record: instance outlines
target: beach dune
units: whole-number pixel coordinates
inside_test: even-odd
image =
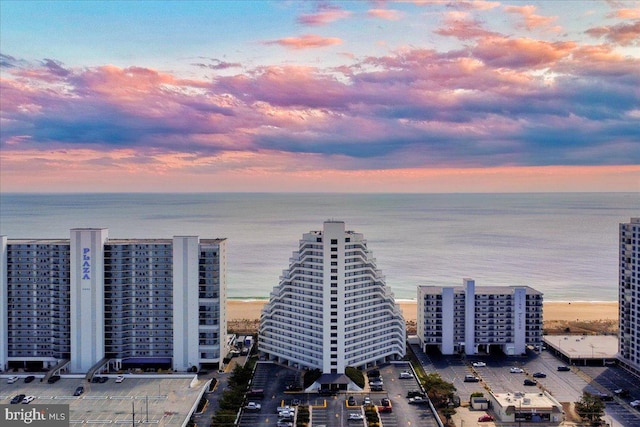
[[[618,301],[592,302],[585,301],[567,302],[561,302],[551,301],[549,302],[544,302],[543,311],[543,317],[544,321],[579,321],[618,320]],[[227,300],[227,321],[253,320],[259,319],[261,311],[267,300]],[[417,321],[417,301],[412,301],[403,300],[398,302],[406,321]]]

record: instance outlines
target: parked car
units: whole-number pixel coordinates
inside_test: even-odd
[[[409,391],[406,396],[408,398],[420,396],[421,397],[425,397],[425,396],[422,392],[415,390],[411,391]]]
[[[629,397],[630,393],[629,390],[621,388],[614,390],[614,394],[615,394],[623,398]]]
[[[370,386],[382,386],[383,384],[383,380],[381,378],[377,378],[370,382]],[[402,378],[402,377],[403,376],[399,377]]]
[[[510,373],[522,373],[525,371],[521,368],[517,367],[511,367],[510,369]]]
[[[364,419],[364,415],[361,413],[350,413],[349,416],[349,420],[362,420]]]
[[[484,415],[483,415],[478,418],[478,422],[489,422],[494,421],[494,418],[491,416],[487,414],[486,414]]]
[[[280,411],[278,412],[278,416],[279,420],[293,420],[294,416],[294,411],[289,409],[289,410]]]
[[[474,367],[485,367],[487,366],[485,362],[481,362],[480,361],[476,362],[473,362],[472,365]]]
[[[630,405],[635,408],[640,407],[640,399],[636,400],[635,400],[631,402],[630,401]]]
[[[370,405],[372,404],[371,400],[372,399],[368,396],[364,398],[363,403],[364,406]]]
[[[8,377],[7,382],[8,384],[12,384],[18,381],[19,379],[19,377],[15,376],[13,376],[9,378]]]
[[[347,400],[347,404],[350,406],[356,406],[356,402],[354,397],[353,396],[349,396]]]
[[[612,395],[605,393],[598,393],[598,397],[603,401],[605,402],[609,402],[614,401],[614,397]]]
[[[557,371],[569,371],[571,370],[570,367],[563,365],[557,367]]]
[[[105,383],[107,382],[109,378],[105,376],[101,376],[100,378],[99,376],[99,383]]]
[[[537,372],[532,375],[535,378],[546,378],[547,375],[543,372]]]
[[[528,386],[535,386],[537,385],[537,381],[533,380],[527,378],[527,379],[524,380],[523,385]]]
[[[78,386],[75,390],[73,395],[75,396],[79,396],[83,394],[84,392],[84,387],[82,386]]]
[[[479,378],[473,375],[469,374],[466,374],[464,378],[464,382],[479,382],[480,380]]]
[[[51,384],[55,383],[61,379],[60,375],[54,375],[50,377],[47,382],[50,384]]]
[[[408,403],[411,404],[418,404],[427,403],[427,399],[423,397],[419,396],[414,397],[410,398],[409,399]]]
[[[10,402],[12,404],[17,404],[22,402],[22,401],[26,396],[23,394],[19,394],[15,396],[14,396]]]
[[[405,372],[401,372],[399,376],[400,379],[409,379],[413,378],[413,374],[412,373],[408,371],[403,371]]]
[[[384,406],[390,406],[391,404],[390,399],[388,398],[385,398],[381,399],[381,405]]]
[[[35,396],[26,396],[22,401],[23,404],[27,404],[35,400]]]
[[[378,408],[377,408],[379,413],[391,413],[392,411],[392,407],[390,406],[378,406]]]
[[[246,406],[245,407],[246,410],[253,411],[257,411],[261,410],[261,404],[260,404],[256,402],[248,402]]]
[[[125,380],[125,376],[121,375],[119,375],[118,377],[117,375],[115,382],[117,383],[121,383]]]
[[[24,378],[24,383],[30,383],[34,381],[35,380],[35,376],[31,375],[28,376]]]

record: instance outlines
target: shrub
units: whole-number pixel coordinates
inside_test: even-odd
[[[306,372],[303,379],[304,383],[304,387],[305,389],[312,385],[317,379],[319,379],[322,374],[321,370],[317,369],[313,369]]]
[[[359,370],[357,368],[351,367],[346,367],[345,372],[345,373],[358,387],[363,388],[365,384],[364,374]]]

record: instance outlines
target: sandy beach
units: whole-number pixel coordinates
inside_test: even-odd
[[[606,302],[544,302],[543,312],[545,321],[581,321],[618,320],[618,301],[608,301]],[[259,319],[262,308],[267,300],[227,300],[227,321],[254,320]],[[402,310],[406,321],[416,321],[417,317],[417,303],[414,301],[403,301],[398,302]]]

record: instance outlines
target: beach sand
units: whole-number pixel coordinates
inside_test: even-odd
[[[573,322],[580,321],[584,322],[618,320],[618,302],[614,301],[608,301],[606,302],[544,302],[543,311],[544,321],[569,321]],[[264,300],[227,300],[227,319],[231,322],[245,320],[255,320],[259,319],[263,305],[268,301]],[[414,301],[404,301],[398,301],[406,321],[411,321],[415,322],[417,318],[417,303]]]

